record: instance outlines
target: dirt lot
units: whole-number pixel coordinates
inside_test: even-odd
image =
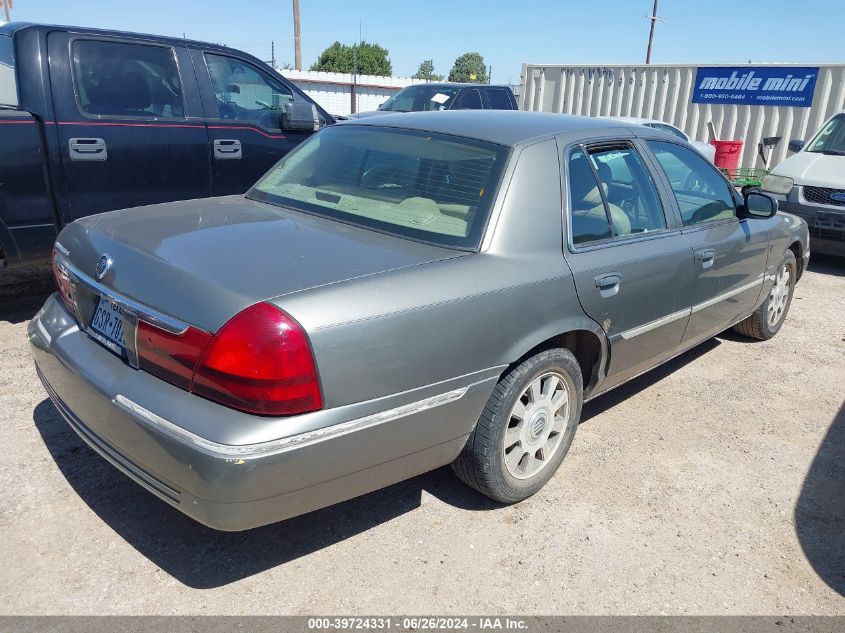
[[[37,380],[25,337],[26,323],[50,288],[46,270],[13,279],[0,272],[0,426],[5,457],[0,465],[0,614],[211,614],[505,612],[552,614],[845,614],[845,260],[817,260],[799,285],[785,329],[770,343],[754,343],[726,334],[588,405],[572,451],[555,478],[535,498],[514,507],[498,507],[480,498],[443,469],[352,501],[273,526],[238,534],[217,533],[190,521],[125,478],[85,446],[60,419]]]

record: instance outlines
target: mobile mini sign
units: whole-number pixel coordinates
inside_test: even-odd
[[[811,107],[819,67],[753,67],[698,67],[692,99],[693,103],[804,107]]]

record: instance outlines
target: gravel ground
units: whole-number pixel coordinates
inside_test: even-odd
[[[786,325],[774,340],[756,344],[727,333],[586,406],[583,421],[570,454],[554,479],[533,499],[512,507],[498,507],[464,487],[445,468],[346,503],[266,528],[235,534],[216,533],[187,519],[131,482],[88,449],[62,422],[36,377],[25,336],[26,323],[50,289],[48,270],[0,276],[0,422],[6,457],[0,463],[0,614],[266,614],[315,613],[748,614],[845,614],[845,260],[817,259],[798,287]]]

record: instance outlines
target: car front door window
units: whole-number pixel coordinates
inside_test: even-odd
[[[661,141],[648,141],[649,146],[666,174],[678,204],[684,225],[690,226],[702,223],[731,219],[736,217],[736,209],[734,197],[729,184],[725,179],[709,162],[696,152],[680,145]]]
[[[293,100],[292,91],[280,81],[275,81],[243,61],[229,57],[207,53],[205,56],[217,103],[219,118],[254,123],[267,129],[276,130],[281,129],[281,120],[286,104]]]

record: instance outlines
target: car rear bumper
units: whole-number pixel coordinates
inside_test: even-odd
[[[496,382],[500,368],[496,368],[376,400],[284,419],[266,419],[233,411],[194,396],[141,371],[135,370],[81,331],[54,294],[30,323],[28,331],[37,370],[56,408],[83,440],[112,464],[155,495],[205,525],[222,530],[243,530],[289,518],[375,490],[451,462],[462,448]],[[269,440],[256,431],[264,421],[279,436]],[[285,424],[292,430],[287,434],[277,432]]]
[[[807,222],[813,251],[819,253],[835,254],[845,256],[845,207],[814,203],[809,201],[803,196],[803,186],[795,186],[788,195],[784,197],[778,196],[780,209],[802,218]]]

